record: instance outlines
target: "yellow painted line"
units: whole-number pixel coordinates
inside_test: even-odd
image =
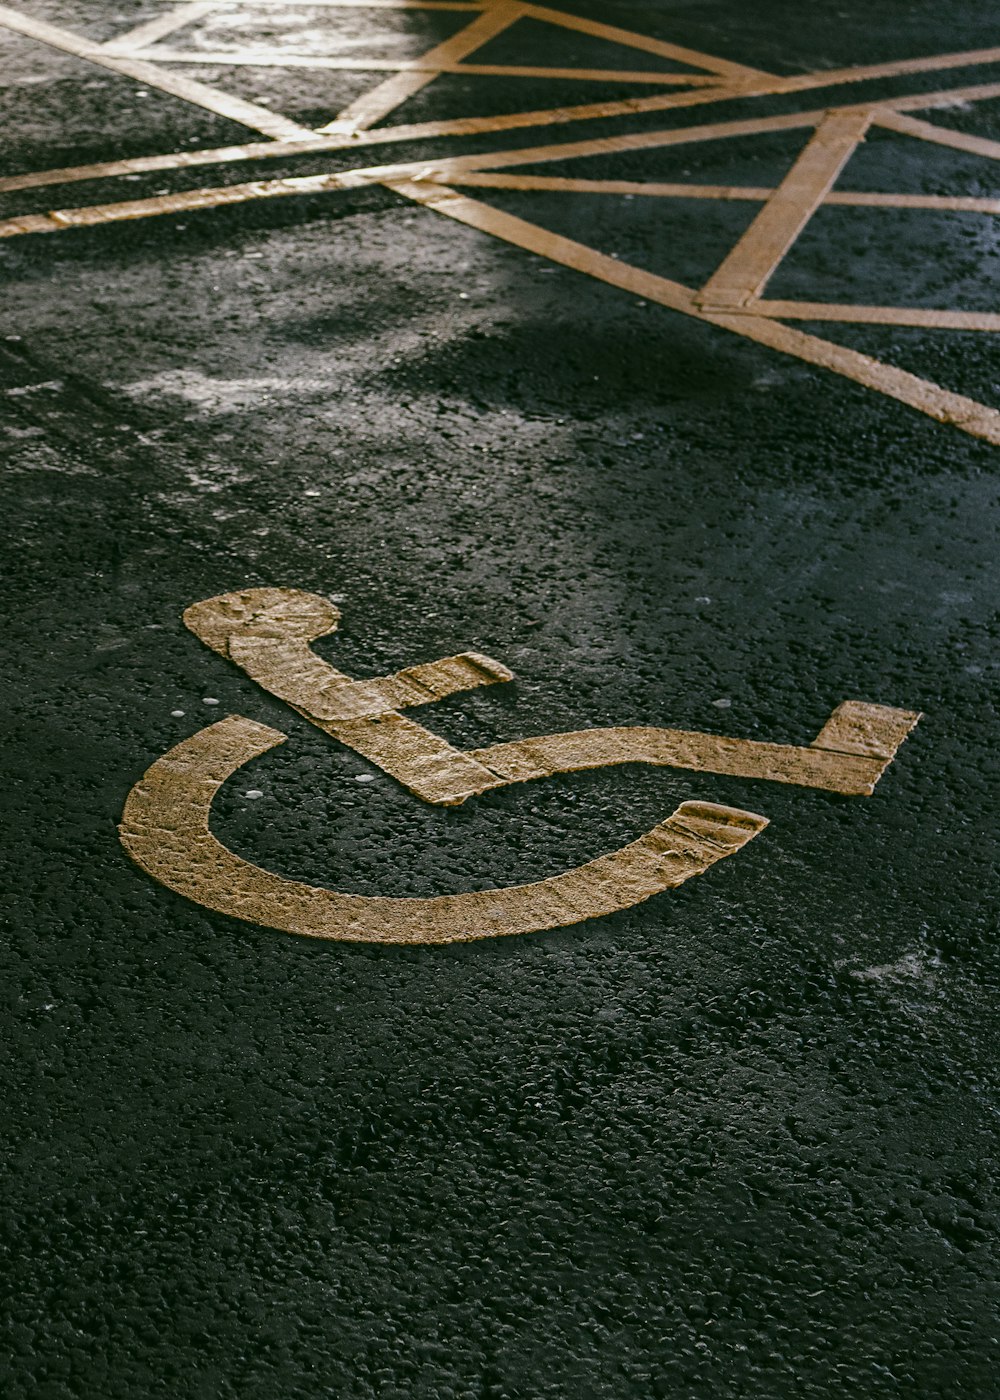
[[[407,162],[347,170],[342,172],[275,179],[196,189],[125,201],[59,209],[0,220],[0,238],[52,232],[240,204],[247,202],[339,191],[410,177],[428,177],[427,162]],[[449,161],[438,161],[433,170],[448,174]]]
[[[876,118],[877,124],[900,134],[992,159],[1000,159],[1000,142],[941,127],[932,123],[909,117],[898,111],[880,111]],[[995,93],[990,95],[1000,95],[1000,86]]]
[[[792,319],[921,327],[933,329],[990,332],[1000,332],[1000,314],[992,313],[904,307],[768,300],[756,302],[751,311],[779,319]]]
[[[399,175],[418,175],[423,168],[421,163],[407,163],[310,176],[289,177],[268,181],[255,181],[225,186],[204,188],[106,204],[53,210],[43,213],[18,216],[0,221],[0,238],[52,232],[239,204],[254,201],[338,191],[383,182]]]
[[[53,232],[226,206],[278,197],[284,197],[345,189],[368,182],[358,177],[361,172],[352,172],[354,179],[338,175],[290,178],[187,191],[115,203],[53,210],[45,213],[17,216],[0,221],[0,238]]]
[[[175,31],[197,21],[216,8],[216,0],[190,0],[164,12],[121,34],[100,46],[104,53],[127,53],[147,46]]]
[[[533,112],[457,119],[465,122],[492,123],[496,125],[479,125],[475,129],[479,131],[512,129],[521,127],[544,126],[624,115],[637,115],[701,105],[743,96],[745,91],[720,85],[709,85],[691,90],[548,109],[541,109]],[[453,122],[440,122],[439,127],[451,129]],[[438,134],[450,134],[450,130],[443,130]]]
[[[239,716],[230,716],[180,744],[152,765],[128,796],[119,832],[131,858],[158,882],[198,904],[225,915],[284,932],[323,939],[384,944],[435,945],[535,932],[574,924],[629,908],[681,883],[742,848],[767,825],[766,819],[751,813],[704,803],[683,803],[671,816],[637,841],[572,870],[533,884],[422,899],[359,896],[285,879],[237,857],[217,840],[209,826],[211,803],[229,776],[284,741],[284,734]]]
[[[1000,213],[1000,198],[869,193],[865,192],[833,191],[826,198],[825,205],[847,205],[861,207],[876,207],[993,214]]]
[[[614,136],[553,143],[461,158],[466,169],[500,169],[525,164],[659,148],[818,126],[830,115],[853,117],[859,115],[868,121],[881,124],[894,116],[893,105],[918,99],[902,98],[873,107],[863,104],[831,109],[815,109],[782,115],[699,124],[688,127],[621,134]],[[689,105],[701,102],[707,93],[703,91],[677,95]],[[926,94],[919,100],[929,107],[941,98],[942,93]],[[1000,84],[995,95],[1000,96]]]
[[[697,143],[709,140],[808,128],[821,122],[826,112],[818,109],[814,111],[707,124],[683,128],[623,133],[618,135],[565,142],[553,142],[499,152],[486,152],[474,156],[460,157],[456,160],[464,170],[499,169],[558,160],[569,160],[587,156],[608,155]]]
[[[449,183],[462,187],[475,187],[561,193],[582,193],[613,196],[629,196],[765,202],[775,193],[774,187],[701,185],[684,182],[662,182],[523,175],[486,171],[454,172],[447,178]],[[1000,198],[989,198],[838,191],[830,191],[824,199],[822,205],[925,209],[933,211],[1000,214]]]
[[[275,159],[308,152],[318,152],[427,139],[526,129],[688,106],[706,100],[702,92],[683,92],[649,98],[633,98],[516,113],[500,116],[474,117],[408,124],[372,130],[340,131],[325,136],[310,132],[302,139],[276,139],[271,141],[137,157],[0,177],[0,193],[137,173],[143,173],[241,161]]]
[[[698,299],[704,309],[727,309],[744,306],[758,297],[779,264],[828,192],[864,135],[871,121],[871,113],[852,111],[827,115],[771,197],[703,288]]]
[[[78,166],[23,173],[0,177],[0,193],[137,174],[183,169],[253,160],[292,156],[308,152],[325,152],[359,144],[345,137],[315,139],[308,137],[300,140],[275,141],[120,159]]]
[[[745,65],[628,30],[539,5],[530,3],[523,6],[524,16],[589,35],[616,44],[641,50],[648,53],[703,69],[737,83],[770,79],[771,75]]]
[[[909,73],[943,71],[962,66],[987,66],[1000,61],[1000,48],[931,56],[922,59],[905,61],[907,68],[894,64],[863,66],[781,77],[765,77],[724,83],[719,88],[708,90],[697,98],[698,103],[720,102],[814,91]],[[947,105],[951,102],[987,100],[1000,95],[1000,83],[989,83],[888,98],[853,105],[859,107],[906,111]],[[834,103],[821,110],[846,109],[852,104]],[[661,110],[652,105],[655,99],[647,99],[647,110]]]
[[[796,92],[819,87],[875,80],[962,67],[986,66],[1000,61],[1000,46],[982,49],[956,52],[906,60],[891,61],[879,64],[857,66],[808,74],[795,75],[781,79],[781,92]]]
[[[246,66],[343,71],[409,73],[437,75],[446,73],[471,75],[630,83],[661,86],[719,87],[718,79],[706,75],[640,70],[636,71],[503,65],[437,60],[426,57],[408,59],[302,54],[264,50],[187,51],[158,48],[143,55],[159,62],[217,66]]]
[[[343,109],[333,121],[320,128],[320,132],[360,130],[374,125],[433,80],[437,73],[432,69],[398,73],[360,97]],[[519,4],[502,1],[480,14],[467,26],[423,55],[423,62],[433,65],[456,63],[508,28],[521,15]]]
[[[900,113],[918,110],[953,107],[956,103],[985,101],[1000,97],[1000,82],[938,90],[932,93],[903,96],[879,102],[878,108]],[[935,131],[944,130],[934,126]]]
[[[945,389],[935,383],[845,347],[793,329],[765,316],[745,316],[706,313],[705,318],[711,323],[835,373],[896,400],[940,422],[1000,447],[1000,413],[976,401]]]
[[[423,181],[392,181],[398,193],[458,221],[649,300],[700,319],[833,372],[901,402],[939,421],[1000,446],[1000,413],[977,402],[858,352],[801,332],[763,315],[738,315],[704,311],[697,306],[694,292],[681,284],[613,259],[581,244],[469,198],[443,186]]]
[[[64,29],[22,14],[5,6],[0,6],[0,26],[140,82],[145,85],[221,115],[277,139],[309,137],[308,129],[265,108],[164,70],[155,64],[125,56],[112,54]]]
[[[774,193],[773,188],[757,187],[699,185],[687,183],[649,182],[623,180],[521,175],[488,171],[470,171],[465,173],[453,172],[447,177],[450,183],[461,186],[562,193],[591,193],[595,194],[755,201],[764,202]]]
[[[614,136],[545,144],[458,158],[456,165],[465,170],[496,170],[519,165],[651,149],[817,126],[830,116],[882,123],[883,119],[894,116],[893,108],[900,104],[934,106],[945,94],[935,92],[915,98],[894,99],[877,105],[857,104],[831,109],[821,108],[780,115],[700,124],[682,128],[626,133]],[[710,90],[676,95],[651,100],[658,103],[669,102],[673,105],[694,105],[705,100],[716,101]],[[640,98],[632,108],[649,110],[646,102]],[[1000,83],[994,94],[991,88],[988,95],[1000,96]]]

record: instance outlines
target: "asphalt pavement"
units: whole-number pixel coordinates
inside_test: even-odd
[[[0,14],[0,442],[3,448],[5,1029],[2,1394],[15,1400],[736,1400],[985,1400],[997,1392],[997,845],[1000,436],[996,331],[1000,24],[985,4],[583,0],[565,10],[225,1],[191,6],[31,0]],[[843,700],[922,713],[869,797],[723,772],[627,763],[500,786],[452,807],[422,801],[380,764],[332,736],[191,633],[181,617],[194,602],[260,587],[317,593],[342,615],[315,653],[356,681],[472,651],[516,676],[405,711],[460,752],[566,731],[633,725],[808,747]],[[685,801],[764,815],[767,829],[683,887],[558,927],[427,947],[288,935],[252,917],[210,909],[136,867],[118,837],[126,797],[163,754],[230,714],[288,736],[220,785],[211,832],[227,851],[283,880],[376,899],[423,898],[541,883],[638,841]]]

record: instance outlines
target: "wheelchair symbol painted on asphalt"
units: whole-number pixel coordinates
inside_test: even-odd
[[[599,728],[541,736],[470,751],[460,751],[400,712],[467,689],[512,680],[511,672],[486,656],[469,652],[366,681],[351,680],[313,652],[309,643],[336,630],[340,612],[323,597],[291,589],[260,588],[217,596],[187,608],[184,622],[204,643],[243,669],[256,682],[334,738],[361,754],[429,804],[457,805],[482,792],[561,773],[637,762],[811,787],[848,795],[868,796],[920,716],[913,712],[850,700],[838,706],[811,745],[799,747],[655,727]],[[242,716],[231,715],[187,738],[154,763],[129,792],[119,833],[131,858],[158,882],[209,909],[277,930],[319,938],[377,943],[438,944],[546,930],[617,912],[681,883],[741,849],[767,826],[767,818],[741,809],[688,800],[637,841],[538,883],[428,898],[367,897],[285,879],[244,860],[225,847],[209,830],[210,805],[223,783],[243,766],[286,740],[285,734]]]

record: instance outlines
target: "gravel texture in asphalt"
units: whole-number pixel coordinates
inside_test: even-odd
[[[11,1400],[807,1400],[971,1397],[996,1394],[997,844],[998,446],[878,392],[448,219],[379,186],[1,240],[0,441],[4,454],[6,928],[2,945],[6,1028],[3,1394]],[[471,649],[497,658],[518,678],[414,712],[460,749],[595,725],[660,725],[803,745],[845,698],[925,712],[871,799],[665,769],[623,767],[505,788],[451,809],[429,806],[266,694],[182,627],[190,603],[246,586],[299,587],[334,599],[343,621],[318,651],[359,679]],[[551,932],[435,949],[380,948],[291,937],[204,910],[150,880],[128,860],[115,831],[130,786],[169,747],[230,712],[272,725],[290,738],[222,788],[212,829],[228,847],[277,874],[369,895],[420,896],[539,880],[632,841],[688,798],[764,812],[768,830],[697,880],[628,911]],[[984,5],[590,2],[573,12],[780,75],[989,47],[1000,31]],[[0,27],[3,174],[265,139],[242,125]],[[976,211],[823,206],[768,285],[770,298],[989,311],[998,260],[993,219]],[[487,205],[697,288],[741,238],[761,203],[495,188],[466,191]],[[620,127],[598,122],[90,181],[0,194],[0,218],[258,179],[608,135]],[[547,176],[774,187],[810,134],[795,130],[520,167]],[[997,402],[995,335],[930,326],[795,324],[991,407]],[[879,129],[854,156],[836,188],[970,199],[996,197],[997,161]],[[647,84],[443,74],[385,120],[423,122],[657,93]],[[320,126],[386,74],[173,64],[174,71]],[[219,8],[203,46],[321,43],[365,34],[356,11],[246,4]],[[646,69],[654,57],[525,19],[469,62]],[[75,0],[33,0],[32,16],[103,43],[158,11]],[[411,57],[459,30],[464,13],[395,10],[386,24]],[[979,66],[837,91],[837,102],[992,81],[997,68]],[[996,100],[913,114],[987,141],[1000,138]],[[622,131],[717,120],[698,108],[623,119]],[[718,120],[792,110],[782,95],[723,104]]]

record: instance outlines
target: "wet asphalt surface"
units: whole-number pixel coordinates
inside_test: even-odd
[[[857,386],[622,293],[377,191],[145,221],[0,244],[6,687],[5,1020],[4,1395],[13,1400],[320,1400],[581,1400],[990,1396],[996,1392],[996,897],[998,450]],[[181,627],[189,602],[249,585],[300,587],[335,598],[344,620],[319,650],[357,678],[474,648],[510,665],[519,679],[415,713],[460,748],[596,724],[655,724],[805,744],[845,697],[926,712],[871,800],[665,770],[613,769],[493,792],[455,810],[428,807],[266,695]],[[689,797],[764,811],[772,825],[739,856],[632,911],[551,933],[431,950],[320,944],[213,915],[148,880],[124,855],[115,831],[128,788],[169,747],[227,712],[274,724],[290,741],[229,781],[216,804],[215,833],[238,853],[281,874],[367,894],[427,895],[544,878],[634,839]],[[988,6],[842,2],[825,12],[725,3],[580,5],[578,11],[783,73],[996,44]],[[245,129],[13,36],[0,37],[6,172],[243,139]],[[987,219],[835,208],[820,213],[770,288],[774,296],[990,308],[998,252]],[[708,276],[757,207],[480,191],[491,203],[681,280]],[[996,404],[996,342],[987,335],[839,326],[814,330]],[[781,177],[802,136],[593,160],[589,176],[761,184]],[[852,188],[995,195],[995,164],[884,135],[858,153]],[[392,121],[553,105],[559,84],[453,79],[425,90]],[[301,120],[320,121],[363,87],[354,75],[242,71],[228,85]],[[229,168],[3,196],[2,214],[249,177]],[[30,12],[103,40],[148,13],[54,0]],[[997,102],[934,113],[939,123],[1000,137]],[[419,20],[417,52],[457,23],[445,13]],[[270,166],[273,175],[351,163],[338,154]]]

